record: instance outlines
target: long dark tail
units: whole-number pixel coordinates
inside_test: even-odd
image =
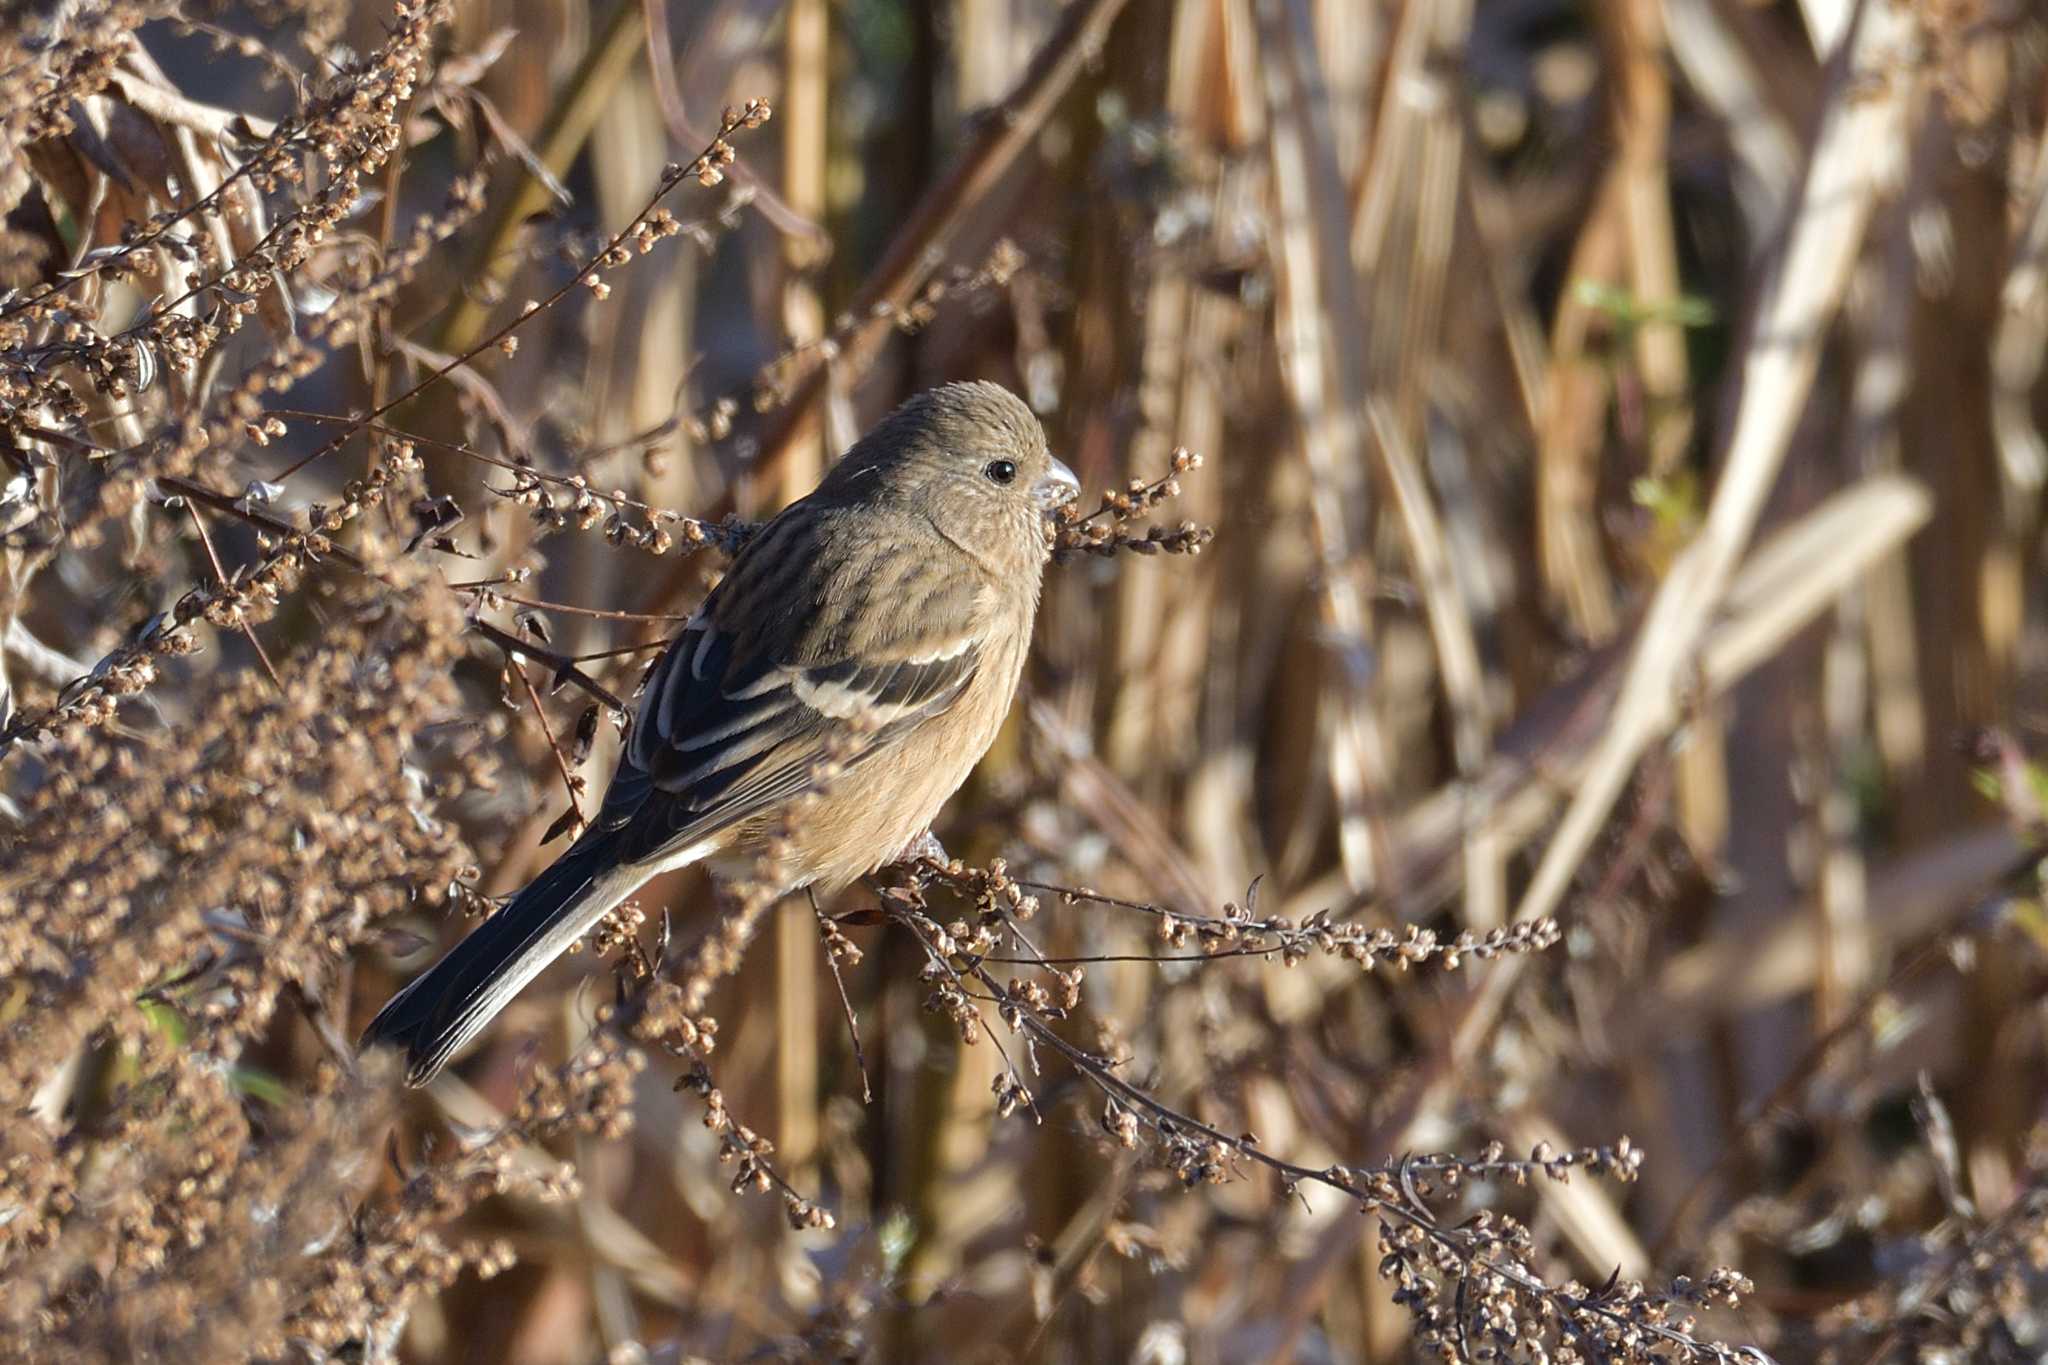
[[[365,1031],[360,1046],[387,1045],[403,1047],[408,1057],[408,1084],[422,1086],[548,964],[633,890],[639,879],[618,866],[609,839],[600,838],[568,852],[386,1004]]]

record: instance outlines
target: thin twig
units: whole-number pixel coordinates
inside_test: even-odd
[[[1234,1135],[1172,1107],[1116,1074],[1110,1062],[1068,1041],[1038,1010],[1003,988],[977,959],[957,967],[926,935],[915,912],[894,905],[888,913],[917,936],[931,962],[969,998],[999,1008],[1007,1022],[1064,1057],[1076,1071],[1112,1101],[1142,1115],[1163,1138],[1198,1136],[1218,1148],[1273,1171],[1290,1191],[1304,1183],[1323,1185],[1357,1202],[1362,1211],[1410,1227],[1466,1265],[1483,1261],[1486,1271],[1510,1281],[1518,1289],[1553,1305],[1561,1330],[1583,1332],[1573,1319],[1582,1314],[1612,1328],[1650,1336],[1682,1353],[1682,1358],[1736,1363],[1756,1357],[1697,1337],[1686,1331],[1606,1307],[1595,1295],[1553,1286],[1515,1257],[1499,1254],[1504,1248],[1461,1227],[1446,1227],[1416,1198],[1413,1174],[1426,1170],[1466,1172],[1469,1163],[1438,1157],[1432,1167],[1418,1166],[1408,1157],[1381,1167],[1331,1166],[1311,1169],[1267,1152],[1250,1134]],[[1601,1154],[1626,1178],[1633,1173],[1626,1142],[1617,1154]],[[1534,1159],[1513,1165],[1549,1174],[1549,1163]],[[971,980],[986,994],[965,989]],[[992,1029],[987,1036],[1002,1049]]]
[[[551,692],[564,683],[573,684],[619,713],[628,713],[632,709],[614,694],[583,672],[572,658],[522,640],[483,620],[472,618],[468,623],[470,628],[507,651],[518,653],[554,668],[555,674],[550,686]]]
[[[842,385],[865,374],[881,351],[890,319],[909,303],[942,259],[953,239],[1026,149],[1033,145],[1060,102],[1101,47],[1127,0],[1078,0],[1063,11],[1060,22],[1009,95],[980,119],[976,139],[920,198],[845,311],[855,324],[853,335],[836,350],[828,373]],[[828,369],[821,358],[809,371],[763,440],[750,472],[755,478],[770,478],[809,428],[826,393]],[[681,580],[673,574],[655,587],[652,600],[667,600],[677,594]]]
[[[670,136],[678,146],[700,145],[704,140],[689,118],[676,84],[665,0],[641,0],[648,48],[650,83]],[[744,164],[733,167],[734,180],[751,195],[751,206],[783,235],[801,240],[808,251],[821,256],[831,250],[830,234],[819,224],[798,212],[749,167]]]
[[[272,514],[258,510],[254,505],[244,505],[246,501],[210,488],[191,479],[172,475],[160,475],[155,482],[170,493],[200,503],[278,536],[285,537],[304,534],[304,530]],[[371,572],[368,565],[357,553],[337,544],[331,544],[322,557],[333,559],[351,569],[367,575]]]
[[[846,989],[837,954],[833,951],[829,932],[831,923],[820,907],[814,892],[806,887],[806,893],[821,929],[821,944],[836,987],[848,1029],[855,1062],[861,1079],[863,1104],[872,1104],[873,1098],[858,1021]]]
[[[348,420],[342,432],[272,477],[279,482],[341,447],[366,428],[504,340],[532,318],[541,315],[579,287],[586,288],[606,258],[622,250],[637,228],[653,213],[667,195],[687,180],[715,183],[710,177],[723,175],[725,138],[765,117],[766,103],[751,100],[744,110],[729,111],[712,143],[691,163],[668,168],[645,206],[568,280],[531,307],[525,309],[400,394],[360,416]]]
[[[581,812],[577,781],[570,768],[566,756],[556,738],[539,695],[523,667],[517,660],[508,658],[508,666],[518,678],[532,707],[563,782],[570,805],[570,825],[565,832],[572,836],[579,834],[587,822]]]
[[[691,617],[682,614],[638,613],[586,607],[527,598],[493,591],[492,595],[506,602],[538,610],[562,612],[602,619],[639,622],[668,623],[687,621]]]
[[[559,486],[619,509],[642,513],[653,527],[680,526],[686,550],[711,546],[729,555],[735,553],[754,532],[754,525],[729,516],[718,521],[704,520],[638,500],[617,491],[604,491],[590,485],[587,475],[556,473],[487,453],[463,443],[434,438],[374,420],[363,425],[362,429],[397,440],[462,456],[473,461],[543,483]],[[359,419],[304,409],[266,408],[265,417],[348,425]],[[521,489],[504,490],[485,485],[491,492],[516,499]],[[582,464],[597,457],[598,451],[587,451],[571,459]]]
[[[186,507],[219,583],[224,590],[230,586],[228,577],[217,554],[194,502],[187,500]],[[266,674],[279,693],[283,694],[285,689],[280,677],[249,622],[238,615],[238,626],[255,652]]]

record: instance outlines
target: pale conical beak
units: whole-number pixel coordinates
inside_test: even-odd
[[[1076,476],[1064,463],[1054,457],[1048,457],[1048,468],[1045,474],[1035,482],[1031,490],[1032,499],[1043,510],[1050,513],[1072,501],[1079,495],[1080,487]]]

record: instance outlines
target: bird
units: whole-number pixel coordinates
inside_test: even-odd
[[[1080,493],[1074,473],[1051,452],[1043,426],[1023,400],[995,382],[948,382],[908,399],[852,446],[811,491],[758,528],[649,671],[615,771],[595,818],[558,859],[381,1008],[360,1044],[402,1048],[410,1086],[425,1085],[554,959],[651,878],[698,862],[727,880],[759,875],[764,851],[772,849],[772,891],[831,893],[926,846],[932,821],[995,740],[1021,679],[1054,536],[1054,514]]]

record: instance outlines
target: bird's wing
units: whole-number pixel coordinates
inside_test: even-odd
[[[667,650],[646,683],[630,742],[589,837],[611,838],[621,863],[640,863],[697,842],[814,787],[821,762],[851,770],[953,704],[972,682],[983,656],[977,579],[970,565],[944,573],[952,547],[890,538],[906,530],[798,504],[762,529]]]

